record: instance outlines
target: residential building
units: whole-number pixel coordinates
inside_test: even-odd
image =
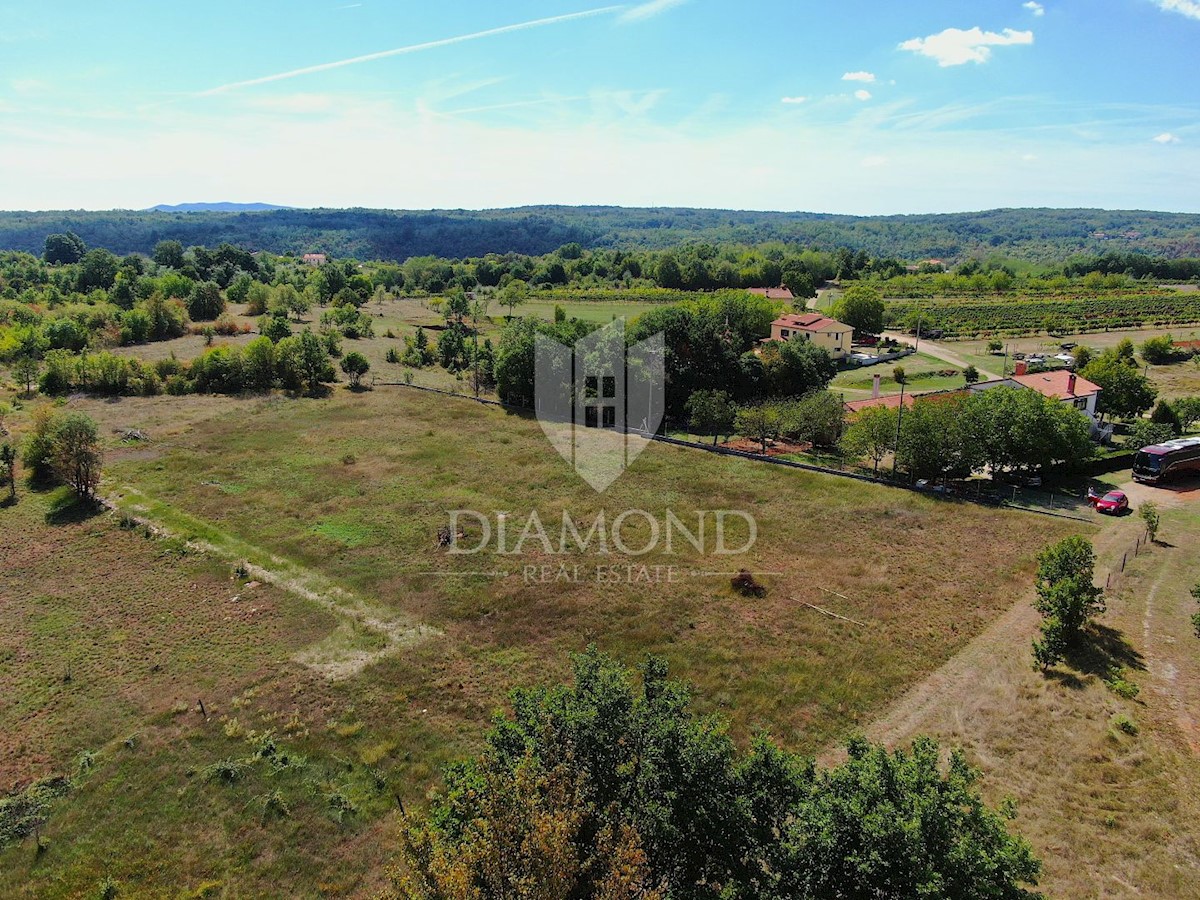
[[[1059,400],[1085,413],[1091,418],[1096,419],[1098,397],[1101,389],[1098,385],[1065,369],[1044,372],[1019,374],[1003,379],[977,383],[971,386],[971,390],[976,391],[985,390],[1000,386],[1020,387],[1036,391],[1049,398]]]
[[[801,314],[786,314],[772,322],[770,340],[790,340],[798,337],[810,341],[827,350],[834,359],[839,360],[846,358],[850,352],[853,339],[854,329],[850,326],[827,317],[819,313],[803,313]]]
[[[780,300],[790,302],[794,301],[795,298],[792,292],[787,287],[771,288],[763,288],[749,288],[748,292],[752,294],[774,300]]]

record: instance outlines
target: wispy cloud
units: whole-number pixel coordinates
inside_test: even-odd
[[[780,99],[780,102],[784,104],[800,104],[805,103],[809,98],[805,96],[785,96]]]
[[[864,71],[858,71],[856,72],[847,72],[842,77],[842,81],[852,81],[868,83],[875,83],[876,77],[873,73]]]
[[[864,89],[860,89],[854,92],[854,97],[860,101],[867,101],[872,98],[872,94],[868,91]]]
[[[628,9],[619,17],[619,21],[627,23],[645,20],[666,12],[689,1],[687,0],[649,0],[649,1]]]
[[[1031,45],[1034,41],[1033,31],[1019,31],[1009,28],[1004,29],[1002,33],[986,32],[977,26],[968,30],[949,28],[935,35],[907,40],[899,45],[899,49],[914,52],[934,59],[943,67],[961,65],[969,62],[984,63],[991,58],[993,46]]]
[[[1152,138],[1153,141],[1162,144],[1173,144],[1180,143],[1181,139],[1175,134],[1168,132],[1163,132]]]
[[[284,80],[392,57],[414,53],[500,35],[614,13],[623,10],[623,6],[608,6],[585,11],[543,18],[412,45],[292,70],[226,84],[197,93],[196,96],[210,96],[248,87]]]
[[[1197,0],[1154,0],[1157,6],[1166,11],[1178,13],[1193,19],[1200,20],[1200,2]]]
[[[1022,4],[1025,9],[1030,11],[1035,17],[1040,17],[1045,15],[1045,9],[1043,5],[1035,0],[1031,0]]]

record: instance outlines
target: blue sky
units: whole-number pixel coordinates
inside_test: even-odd
[[[543,203],[694,206],[860,213],[940,212],[1008,206],[1092,206],[1200,212],[1200,0],[910,0],[655,0],[611,6],[579,0],[435,3],[327,0],[184,3],[147,1],[0,3],[0,208],[142,208],[160,202],[233,200],[330,207],[479,208]]]

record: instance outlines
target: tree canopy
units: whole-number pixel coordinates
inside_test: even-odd
[[[944,766],[938,745],[927,738],[893,752],[858,739],[850,742],[847,762],[826,770],[760,736],[746,752],[735,746],[723,721],[696,716],[688,687],[669,678],[664,662],[650,657],[640,669],[640,678],[593,648],[575,658],[573,684],[514,691],[511,711],[488,732],[480,755],[450,766],[427,811],[406,816],[402,836],[403,863],[396,884],[408,896],[427,899],[514,895],[531,898],[754,898],[758,900],[839,897],[925,896],[1029,898],[1041,868],[1026,842],[1008,832],[1004,816],[988,808],[977,796],[976,774],[957,750]]]

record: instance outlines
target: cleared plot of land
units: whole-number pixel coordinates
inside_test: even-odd
[[[45,831],[51,849],[38,860],[29,841],[0,852],[0,894],[76,897],[110,872],[134,895],[207,889],[245,894],[369,893],[391,850],[395,795],[417,803],[444,762],[469,750],[511,686],[559,680],[567,670],[567,653],[593,643],[631,663],[657,652],[696,687],[700,708],[730,716],[739,739],[765,728],[790,747],[815,750],[857,729],[979,633],[1028,589],[1033,556],[1043,544],[1087,525],[934,500],[926,496],[655,445],[605,494],[597,495],[554,453],[534,420],[396,387],[357,395],[340,388],[327,400],[172,398],[71,401],[111,428],[142,428],[152,441],[111,447],[105,489],[179,532],[259,558],[276,557],[406,621],[428,624],[442,633],[388,654],[353,677],[333,680],[303,662],[305,651],[322,647],[340,624],[324,605],[264,585],[248,590],[231,578],[232,562],[164,555],[165,545],[119,529],[111,516],[60,527],[43,523],[44,501],[28,494],[3,516],[6,554],[34,556],[3,583],[6,647],[0,675],[24,700],[3,722],[21,761],[9,781],[75,772],[78,752],[98,751],[69,796],[57,802]],[[634,560],[636,566],[678,566],[675,583],[648,583],[638,570],[601,585],[590,576],[595,566],[629,561],[575,552],[567,564],[582,566],[583,580],[525,583],[524,565],[561,562],[528,544],[522,556],[448,556],[436,543],[450,508],[508,512],[515,523],[536,509],[556,539],[562,511],[581,522],[639,507],[662,521],[668,508],[694,527],[696,510],[739,509],[755,515],[760,539],[747,557],[703,557],[682,541]],[[743,567],[763,573],[764,599],[733,595],[728,572]],[[647,527],[636,518],[624,532],[629,545],[643,544]],[[87,689],[76,707],[51,701]],[[865,624],[829,618],[806,602]],[[71,683],[61,682],[68,659],[74,659]],[[204,698],[209,720],[194,710]]]
[[[148,458],[141,454],[110,465],[111,477],[153,499],[169,525],[171,508],[312,570],[408,618],[446,631],[439,643],[448,664],[495,702],[508,684],[562,670],[566,652],[594,640],[631,659],[650,649],[674,659],[711,707],[729,709],[743,730],[768,725],[787,741],[809,747],[852,726],[866,710],[984,625],[1022,583],[1033,554],[1044,541],[1069,529],[1071,524],[940,503],[902,492],[653,445],[607,494],[597,497],[553,451],[532,419],[397,388],[356,396],[338,390],[330,401],[265,400],[248,416],[208,421]],[[437,548],[436,536],[453,508],[507,513],[519,528],[536,509],[557,541],[562,512],[588,523],[603,509],[611,520],[626,508],[643,508],[662,521],[668,507],[694,528],[696,509],[744,509],[756,516],[760,540],[748,558],[709,559],[677,541],[674,556],[658,551],[636,560],[641,565],[675,565],[687,574],[673,584],[525,583],[523,566],[561,562],[529,548],[519,559],[488,552],[452,558]],[[727,575],[691,576],[690,572],[732,567],[762,571],[771,593],[762,601],[732,598]],[[823,589],[846,595],[829,602],[872,626],[856,633],[795,603],[831,598]],[[141,399],[84,404],[94,415],[136,425]],[[588,567],[613,560],[586,553],[567,560]]]

